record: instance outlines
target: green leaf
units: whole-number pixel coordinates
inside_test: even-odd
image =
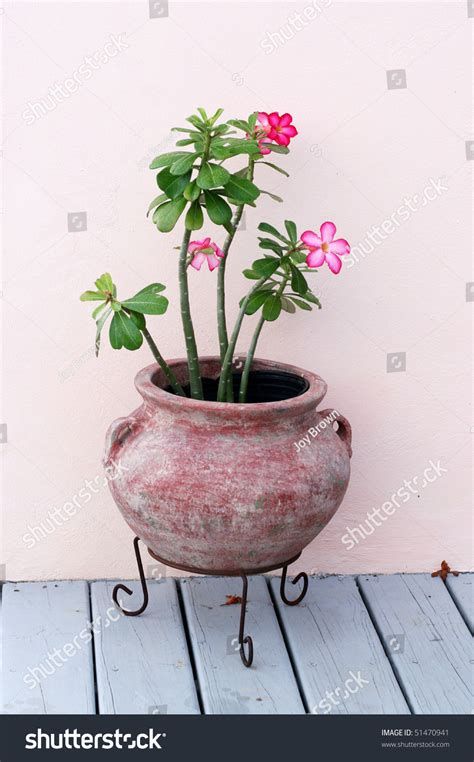
[[[197,110],[199,113],[204,122],[206,122],[208,121],[208,117],[206,112],[202,107],[198,107]]]
[[[110,307],[96,322],[96,326],[95,349],[95,354],[98,358],[100,346],[101,332],[103,328],[105,323],[112,311]]]
[[[110,305],[112,310],[115,312],[119,312],[122,308],[122,306],[120,302],[113,300]]]
[[[97,288],[102,291],[106,291],[111,293],[113,289],[113,283],[111,275],[108,273],[104,273],[94,282]]]
[[[229,128],[228,124],[221,124],[212,129],[213,134],[213,138],[215,137],[224,135],[229,136],[235,133],[234,132],[234,131]]]
[[[253,132],[257,122],[258,112],[254,112],[249,116],[248,123],[250,129],[250,132]]]
[[[157,224],[159,217],[159,209],[165,204],[159,204],[161,205],[157,208],[155,210],[153,214],[152,220],[155,225]],[[164,195],[167,200],[168,203],[169,201],[169,200],[165,193]]]
[[[184,174],[188,172],[192,169],[192,167],[198,156],[196,153],[192,153],[179,159],[170,166],[170,173],[175,176],[179,176]]]
[[[261,193],[267,195],[277,202],[283,202],[283,199],[280,197],[270,192],[263,190],[261,190]]]
[[[83,292],[80,296],[80,301],[86,302],[87,301],[106,301],[106,296],[101,292],[89,291]]]
[[[175,151],[162,154],[155,158],[150,165],[149,169],[156,169],[156,168],[168,166],[174,163],[180,158],[184,156],[189,156],[188,152],[180,151]]]
[[[321,304],[319,299],[309,290],[305,293],[304,298],[305,300],[315,304],[318,308],[319,309],[321,309]]]
[[[281,246],[277,242],[272,239],[260,238],[259,247],[265,249],[273,251],[281,256],[283,254],[283,250]]]
[[[235,175],[231,175],[228,181],[224,186],[226,191],[230,197],[242,203],[247,203],[254,202],[260,194],[260,192],[256,185],[247,179],[242,178]]]
[[[185,139],[177,140],[176,145],[179,146],[185,146],[190,145],[195,143],[197,139],[195,138],[189,138]]]
[[[214,125],[217,120],[222,114],[224,111],[224,109],[222,108],[218,108],[214,114],[209,120],[211,126]]]
[[[122,302],[122,306],[130,310],[143,314],[149,314],[160,315],[166,312],[168,305],[168,299],[159,293],[166,287],[159,283],[153,283],[143,289],[129,299]]]
[[[293,221],[287,220],[285,220],[284,224],[289,237],[292,243],[297,243],[297,229],[296,225]]]
[[[196,127],[199,131],[204,132],[206,131],[206,128],[202,121],[196,116],[194,115],[189,116],[191,117],[186,118],[186,121],[190,122],[194,127]]]
[[[241,206],[244,202],[241,201],[231,197],[230,194],[226,193],[225,191],[215,190],[215,192],[218,192],[227,197],[228,203],[237,206]],[[254,202],[247,202],[247,205],[254,208],[257,206]]]
[[[162,203],[168,198],[165,193],[161,193],[163,194],[158,195],[150,204],[147,211],[147,218],[149,215],[150,211],[158,206]]]
[[[280,296],[274,294],[266,295],[266,299],[263,308],[263,316],[265,320],[270,322],[275,320],[279,317],[282,308]]]
[[[236,138],[226,138],[227,147],[233,150],[239,151],[239,153],[242,149],[244,153],[253,152],[256,150],[259,150],[258,141],[254,138],[244,138],[238,137]]]
[[[238,140],[226,138],[222,141],[218,141],[217,139],[211,141],[211,153],[216,159],[221,160],[241,154],[251,154],[249,155],[260,153],[257,141],[247,139],[243,140],[239,139]]]
[[[175,131],[180,132],[187,133],[190,135],[199,137],[199,139],[202,139],[203,137],[201,132],[197,132],[186,127],[183,128],[179,127],[175,127],[171,128],[171,131]]]
[[[256,291],[250,298],[245,309],[245,315],[252,315],[260,309],[266,300],[268,296],[268,291]]]
[[[261,161],[260,159],[259,164],[264,164],[269,166],[280,173],[288,177],[290,176],[289,173],[284,170],[276,165],[270,162],[262,160]]]
[[[273,236],[286,243],[288,243],[288,240],[274,227],[267,223],[263,222],[258,225],[258,230],[265,232]]]
[[[105,300],[104,302],[94,309],[91,316],[94,320],[97,320],[100,314],[108,305],[108,304]]]
[[[246,278],[254,280],[258,280],[260,279],[260,275],[259,275],[254,271],[250,269],[243,269],[243,274]]]
[[[187,185],[183,192],[183,196],[189,201],[194,201],[198,199],[201,193],[201,189],[197,185],[196,180],[193,180]]]
[[[130,350],[136,350],[143,344],[143,336],[140,330],[126,313],[122,311],[114,314],[109,331],[109,337],[111,345],[115,350],[124,347]]]
[[[187,203],[186,199],[182,196],[171,201],[169,201],[161,205],[154,213],[153,220],[161,232],[170,232],[174,227],[177,221],[181,215]]]
[[[227,121],[228,124],[246,132],[250,131],[249,130],[249,125],[244,120],[234,119]]]
[[[202,209],[200,204],[197,200],[192,202],[190,206],[186,215],[185,222],[186,229],[191,231],[195,230],[199,230],[203,225],[204,219]]]
[[[296,312],[296,308],[295,306],[287,297],[281,296],[281,305],[283,310],[287,312],[292,314]]]
[[[213,163],[204,163],[200,170],[197,179],[198,186],[203,189],[209,189],[221,186],[226,184],[230,177],[230,173],[225,168]]]
[[[261,277],[269,277],[279,268],[280,264],[280,260],[276,258],[272,257],[266,257],[266,258],[257,260],[252,263],[252,269]]]
[[[290,254],[290,258],[293,263],[297,265],[302,264],[305,262],[308,254],[305,250],[302,249],[297,251],[292,251]]]
[[[273,143],[265,143],[265,148],[267,148],[276,153],[283,154],[287,154],[289,153],[289,149],[285,146],[280,145]]]
[[[141,331],[143,331],[146,327],[146,320],[143,314],[134,311],[130,311],[129,314],[130,318]]]
[[[212,222],[219,225],[224,225],[230,223],[232,216],[232,209],[224,199],[216,193],[206,190],[204,193],[207,213]]]
[[[312,307],[306,302],[302,299],[300,299],[292,295],[287,297],[289,299],[299,307],[304,310],[308,311],[312,311]]]
[[[113,349],[121,349],[123,345],[121,326],[120,322],[118,318],[119,313],[115,313],[111,322],[109,329],[109,340],[111,345]]]
[[[170,199],[174,199],[181,195],[191,179],[191,171],[178,176],[173,175],[168,167],[165,167],[157,176],[157,183],[161,190],[163,190]]]
[[[299,294],[303,296],[307,292],[309,287],[307,282],[303,274],[292,264],[290,264],[291,274],[291,286],[294,291]]]

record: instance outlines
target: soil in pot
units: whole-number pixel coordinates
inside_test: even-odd
[[[309,384],[305,378],[289,373],[277,371],[251,371],[249,375],[246,400],[247,403],[264,403],[280,401],[297,397],[308,390]],[[204,400],[209,401],[217,401],[217,394],[219,379],[202,378]],[[242,374],[235,372],[232,376],[234,399],[238,400],[241,378]],[[184,387],[185,395],[190,396],[190,385]],[[164,391],[175,393],[168,386]]]

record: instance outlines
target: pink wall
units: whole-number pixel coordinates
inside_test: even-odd
[[[171,307],[166,316],[149,321],[166,356],[184,354],[177,309],[176,252],[179,232],[160,237],[144,214],[157,186],[147,164],[158,153],[173,146],[170,127],[181,123],[196,106],[225,107],[227,117],[244,115],[255,109],[291,111],[300,133],[284,163],[291,180],[262,167],[259,182],[285,199],[284,207],[266,198],[246,214],[246,229],[238,233],[229,268],[229,303],[234,309],[246,286],[240,272],[256,256],[255,233],[261,219],[278,225],[286,215],[305,228],[333,218],[358,251],[337,278],[327,271],[314,275],[324,310],[285,317],[263,332],[259,355],[288,361],[319,373],[330,384],[324,407],[334,406],[351,420],[354,431],[353,476],[347,495],[335,518],[303,556],[302,568],[324,572],[431,571],[445,557],[454,568],[471,569],[470,447],[473,430],[469,411],[470,387],[466,362],[469,351],[470,283],[469,141],[472,137],[470,102],[470,24],[465,3],[315,3],[175,2],[156,4],[150,20],[147,3],[5,3],[2,17],[7,72],[4,86],[3,169],[5,177],[3,299],[5,370],[3,421],[7,422],[8,440],[2,447],[4,479],[3,552],[7,579],[134,576],[131,535],[100,480],[103,437],[109,422],[139,403],[131,379],[149,360],[146,347],[136,353],[114,352],[105,345],[99,362],[93,356],[93,324],[78,296],[102,271],[110,269],[123,294],[157,279],[167,284]],[[216,274],[191,272],[192,299],[201,353],[215,353],[214,298]],[[34,117],[31,110],[58,83],[64,86],[77,73],[85,81],[60,101],[56,89],[50,112]],[[48,536],[32,544],[28,534],[34,526],[47,526],[52,511],[69,503],[71,516]],[[368,518],[380,525],[352,546],[345,534]],[[68,213],[87,212],[87,230],[80,215],[68,233]],[[238,349],[244,350],[252,327],[249,320]],[[439,469],[424,474],[431,460]]]

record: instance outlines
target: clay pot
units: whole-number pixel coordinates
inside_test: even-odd
[[[182,398],[166,391],[166,379],[157,365],[150,365],[136,374],[135,385],[144,402],[129,417],[117,419],[108,429],[104,459],[112,494],[126,522],[156,556],[170,566],[223,573],[236,570],[255,572],[277,567],[298,555],[329,522],[343,499],[350,476],[351,430],[348,420],[332,409],[316,412],[328,386],[319,376],[296,367],[263,360],[254,360],[250,399],[272,399],[277,401],[233,404]],[[200,360],[202,376],[212,380],[205,385],[211,388],[220,373],[218,358],[210,357]],[[169,362],[181,384],[187,384],[187,365],[183,359]]]

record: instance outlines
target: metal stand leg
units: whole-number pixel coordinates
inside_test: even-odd
[[[247,598],[248,581],[247,576],[243,573],[241,573],[243,584],[241,607],[239,634],[240,654],[243,663],[246,667],[250,667],[253,661],[253,643],[252,639],[249,635],[244,636],[245,619]],[[244,646],[248,645],[248,655],[246,655]]]
[[[243,584],[241,600],[241,609],[238,641],[241,660],[246,667],[250,667],[253,662],[253,642],[250,635],[245,635],[245,622],[248,588],[248,578],[246,573],[242,571],[225,570],[219,571],[176,565],[177,568],[196,573],[213,575],[218,574],[236,576],[240,576]],[[134,611],[123,608],[118,599],[119,590],[131,597],[134,592],[124,584],[118,584],[113,588],[112,598],[119,611],[126,616],[137,616],[144,612],[147,607],[149,600],[146,580],[139,547],[140,539],[137,535],[133,542],[143,597],[143,604]],[[305,596],[308,588],[308,575],[304,572],[299,573],[292,581],[293,586],[303,579],[303,589],[299,596],[293,600],[288,599],[285,594],[288,566],[296,561],[300,553],[282,566],[282,572],[280,588],[280,595],[285,604],[291,606],[299,604]],[[275,565],[268,568],[248,571],[249,574],[255,574],[273,570],[279,567]],[[168,561],[162,559],[149,549],[150,555],[157,560],[168,565],[173,565]]]
[[[296,577],[291,580],[293,585],[297,584],[300,579],[303,579],[303,589],[300,595],[294,600],[290,600],[286,597],[285,590],[286,579],[287,577],[288,564],[283,567],[281,579],[280,590],[280,594],[283,601],[286,605],[293,606],[298,604],[302,601],[306,594],[308,587],[308,575],[304,572],[299,573]]]
[[[119,584],[114,587],[112,595],[113,600],[118,609],[126,616],[137,616],[144,612],[148,604],[149,599],[148,594],[147,585],[140,553],[139,544],[139,537],[134,537],[134,544],[135,554],[139,571],[141,584],[143,593],[143,603],[140,608],[134,611],[124,609],[118,600],[118,593],[120,589],[129,595],[133,594],[132,590],[123,584]]]

